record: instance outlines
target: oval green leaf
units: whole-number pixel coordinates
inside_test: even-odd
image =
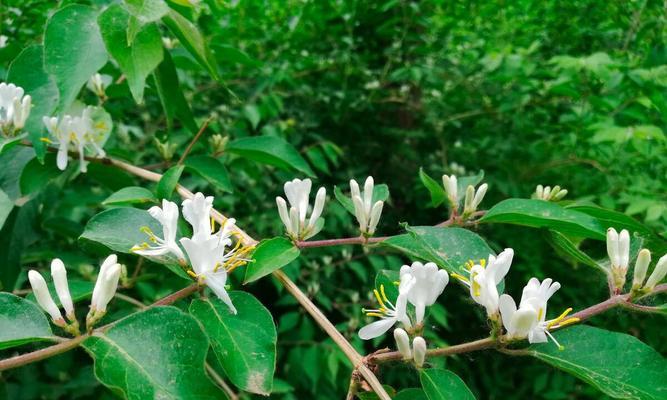
[[[280,138],[272,136],[256,136],[238,139],[229,143],[226,148],[227,151],[264,164],[275,166],[282,169],[288,170],[292,169],[303,173],[311,177],[315,176],[313,171],[305,160],[291,144]]]
[[[220,160],[209,156],[194,156],[187,158],[185,162],[186,168],[196,173],[205,179],[216,188],[222,191],[229,192],[233,192],[233,187],[226,169]]]
[[[420,372],[420,379],[424,392],[429,400],[475,400],[475,396],[461,379],[451,371],[438,369],[425,369]]]
[[[548,228],[575,237],[602,240],[606,239],[606,228],[598,220],[584,213],[564,208],[557,204],[541,200],[531,199],[507,199],[495,205],[479,221],[483,223],[506,223],[537,228]]]
[[[266,395],[271,393],[276,360],[276,349],[277,335],[275,325],[270,313],[256,298],[246,292],[234,291],[229,293],[238,312],[235,316],[224,303],[217,298],[199,299],[194,300],[189,308],[190,312],[202,325],[211,342],[212,347],[225,373],[236,386],[248,392]]]
[[[255,281],[283,267],[298,257],[301,251],[288,239],[281,237],[277,237],[272,239],[262,240],[259,244],[252,255],[253,261],[246,266],[246,272],[244,280],[244,284]]]
[[[185,167],[182,165],[176,165],[167,170],[163,175],[158,184],[156,188],[156,194],[158,199],[169,199],[178,184],[180,178]]]
[[[197,61],[201,65],[208,70],[212,77],[217,80],[219,79],[216,62],[207,46],[206,41],[195,25],[186,18],[174,10],[170,10],[163,16],[162,20],[172,33],[178,38],[180,43],[188,50]]]
[[[83,342],[83,346],[95,360],[95,376],[106,386],[130,400],[151,399],[220,399],[222,395],[205,374],[204,366],[209,345],[206,337],[195,319],[174,307],[156,307],[134,314],[122,320],[103,332],[97,332]]]
[[[132,186],[121,189],[114,193],[101,203],[105,205],[127,204],[140,203],[155,203],[157,200],[151,191],[142,187]]]
[[[36,341],[47,340],[54,338],[48,320],[40,308],[35,304],[22,298],[9,293],[0,293],[0,327],[0,350]]]
[[[588,326],[575,326],[556,333],[555,337],[564,348],[561,352],[553,343],[548,343],[532,346],[527,350],[528,354],[573,375],[595,387],[613,398],[655,400],[667,398],[667,363],[659,353],[633,336]]]

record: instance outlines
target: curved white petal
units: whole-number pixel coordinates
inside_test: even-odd
[[[387,332],[398,320],[394,317],[390,318],[385,318],[371,323],[363,327],[359,331],[358,336],[363,340],[369,340],[377,337]]]

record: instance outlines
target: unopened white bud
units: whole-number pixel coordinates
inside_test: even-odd
[[[383,207],[384,201],[377,201],[373,206],[371,210],[370,221],[369,220],[368,232],[370,235],[374,234],[377,226],[379,222]]]
[[[560,191],[553,196],[552,195],[552,199],[555,201],[558,201],[565,197],[568,193],[568,190],[565,189],[561,189]]]
[[[458,186],[457,179],[455,175],[443,175],[442,177],[443,185],[450,201],[455,207],[458,203],[458,192],[457,194]]]
[[[117,264],[117,257],[115,254],[111,254],[104,260],[100,268],[93,291],[91,301],[91,306],[94,312],[97,302],[98,304],[103,288],[103,281],[106,273],[108,269],[112,266]]]
[[[410,341],[409,337],[407,333],[404,329],[400,328],[396,328],[394,331],[394,336],[396,343],[397,348],[399,352],[403,357],[403,359],[407,360],[412,359],[412,352],[410,348]]]
[[[322,186],[317,192],[315,201],[312,212],[310,216],[308,225],[308,229],[312,229],[316,225],[317,221],[321,215],[323,210],[326,197],[326,189]]]
[[[537,185],[535,193],[535,198],[539,199],[543,199],[544,188],[543,185],[539,184],[540,185]]]
[[[476,192],[472,203],[473,209],[473,211],[476,211],[478,207],[481,203],[483,200],[488,189],[488,184],[484,183],[485,184],[480,185]]]
[[[619,247],[619,236],[617,232],[614,228],[609,228],[607,231],[606,241],[607,247],[607,251],[611,264],[612,268],[620,264]]]
[[[667,254],[661,257],[658,261],[655,268],[652,273],[649,277],[644,288],[649,290],[653,290],[658,283],[664,279],[665,275],[667,275]]]
[[[102,280],[99,295],[97,302],[93,308],[99,312],[105,312],[108,304],[114,296],[116,292],[121,271],[121,268],[120,264],[115,264],[107,268],[107,269]]]
[[[289,214],[286,202],[282,197],[278,196],[276,198],[276,202],[279,213],[279,215],[285,227],[288,232],[291,228],[291,223]]]
[[[41,274],[34,270],[30,270],[28,274],[29,281],[36,299],[41,308],[49,314],[56,325],[64,326],[65,322],[60,312],[58,307],[55,303],[49,292],[46,282]]]
[[[633,288],[639,288],[643,285],[651,259],[651,252],[647,249],[642,249],[638,254],[634,269]]]
[[[415,365],[419,368],[423,366],[425,360],[426,354],[426,342],[422,337],[418,336],[413,339],[413,353]]]
[[[63,262],[57,258],[51,261],[51,274],[59,300],[65,310],[68,319],[73,320],[75,319],[74,306],[68,285],[66,269]]]
[[[466,192],[464,200],[464,212],[473,212],[473,201],[475,193],[475,189],[472,185],[468,185],[467,189],[466,187]]]
[[[622,269],[627,270],[629,263],[630,241],[629,232],[624,229],[620,232],[619,237],[618,251],[619,257],[619,263],[617,266]]]

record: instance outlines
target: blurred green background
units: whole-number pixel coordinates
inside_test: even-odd
[[[665,116],[667,112],[666,10],[664,1],[398,1],[233,1],[203,0],[196,11],[186,10],[204,33],[220,66],[221,80],[217,83],[173,40],[166,41],[179,72],[179,80],[198,123],[213,115],[211,129],[195,147],[193,154],[217,154],[228,168],[236,193],[218,193],[201,178],[185,175],[182,185],[216,195],[216,207],[257,238],[276,236],[283,232],[273,199],[282,193],[282,183],[297,176],[215,150],[208,139],[215,133],[234,138],[260,134],[281,136],[298,148],[319,174],[315,184],[327,187],[326,227],[315,239],[356,235],[355,222],[333,198],[334,184],[347,191],[349,179],[374,175],[376,183],[388,183],[392,195],[379,227],[380,235],[400,232],[399,222],[422,226],[446,220],[446,209],[429,207],[429,195],[417,177],[420,167],[436,179],[443,174],[467,175],[483,169],[490,188],[482,208],[508,197],[529,197],[537,184],[565,186],[571,200],[588,201],[629,214],[665,235],[667,215]],[[78,175],[73,167],[64,174],[54,173],[1,233],[0,261],[28,267],[43,266],[54,256],[62,257],[81,279],[92,280],[101,256],[78,248],[76,240],[87,220],[102,209],[99,203],[115,190],[131,185],[151,186],[119,172],[91,165],[87,175]],[[272,311],[280,335],[275,399],[337,399],[345,396],[351,368],[331,341],[270,277],[246,287]],[[362,343],[355,334],[365,322],[360,309],[370,304],[374,275],[381,269],[397,269],[409,259],[379,250],[344,247],[312,250],[284,269],[361,351],[394,345],[390,340]],[[457,372],[480,399],[599,399],[602,395],[582,382],[531,359],[513,359],[489,351],[431,361]],[[516,296],[530,276],[551,277],[564,285],[552,301],[552,309],[583,308],[606,298],[604,277],[561,258],[538,231],[495,225],[478,231],[496,250],[512,246],[517,254],[505,289]],[[105,107],[114,117],[115,131],[106,147],[109,155],[162,171],[180,156],[193,134],[179,125],[169,132],[157,94],[149,82],[145,104],[136,106],[125,83],[110,85]],[[58,357],[0,375],[0,397],[28,399],[106,398],[112,395],[93,378],[91,361],[81,349]],[[431,311],[430,347],[482,338],[488,331],[482,309],[472,304],[463,288],[452,283]],[[41,42],[44,23],[56,7],[49,1],[0,1],[0,34],[8,36],[8,45],[0,50],[0,77],[23,46]],[[665,355],[664,316],[637,315],[618,310],[591,320],[592,324],[635,335]],[[148,303],[182,286],[183,282],[157,265],[143,267],[142,279],[124,293]],[[32,157],[32,149],[18,148],[0,155],[0,185],[14,199],[23,197],[16,181],[23,167]],[[382,366],[381,381],[396,387],[418,386],[417,374],[405,365]],[[176,145],[175,160],[165,160],[154,140]],[[113,318],[133,311],[130,305],[117,301]],[[101,72],[118,80],[120,73],[110,62]],[[601,242],[587,248],[594,257],[605,254]],[[93,93],[84,89],[81,97],[90,104],[98,102]],[[130,271],[136,268],[137,258],[123,258]],[[81,2],[103,7],[111,1]],[[232,287],[241,288],[240,279],[233,277]],[[15,289],[26,288],[24,275]]]

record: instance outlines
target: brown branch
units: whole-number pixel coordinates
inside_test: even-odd
[[[198,141],[201,136],[208,126],[213,117],[212,116],[207,119],[204,122],[199,130],[195,136],[191,141],[185,150],[183,154],[177,163],[177,165],[182,165],[185,160],[191,151],[196,142]]]

